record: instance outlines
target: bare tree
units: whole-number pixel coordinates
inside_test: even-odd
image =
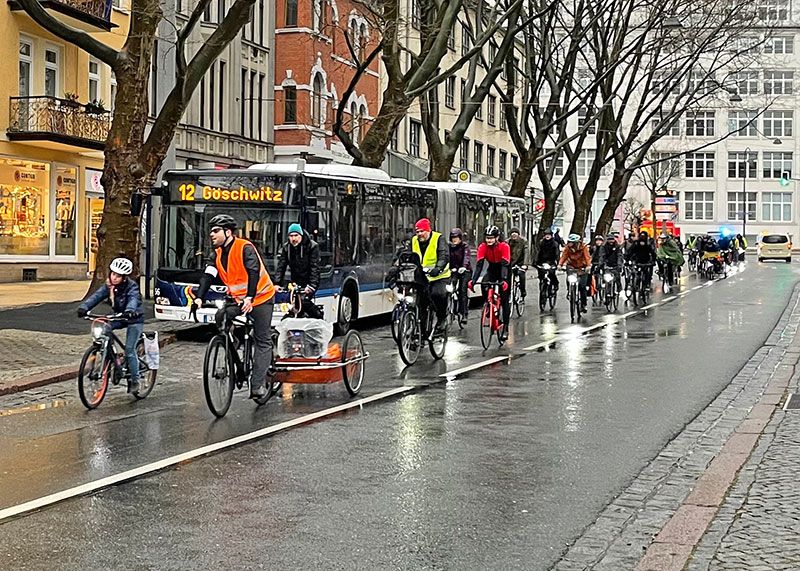
[[[118,87],[109,135],[106,141],[104,170],[101,180],[106,197],[102,221],[97,232],[98,243],[97,264],[92,287],[103,281],[110,261],[116,256],[124,255],[135,261],[139,259],[139,218],[130,213],[131,196],[138,191],[148,192],[156,179],[177,127],[195,89],[210,66],[250,19],[254,0],[235,0],[212,34],[199,45],[189,45],[189,38],[211,0],[199,0],[184,26],[177,31],[175,48],[176,68],[175,84],[148,133],[148,83],[157,30],[164,17],[159,0],[132,0],[129,31],[123,47],[117,51],[86,33],[60,21],[49,14],[38,0],[19,0],[20,5],[36,23],[60,39],[75,45],[109,66],[114,73]]]
[[[634,177],[648,192],[650,200],[650,207],[653,223],[653,234],[657,231],[656,199],[659,192],[668,190],[671,182],[680,176],[682,167],[681,160],[669,152],[661,152],[651,149],[645,160],[650,164],[634,171]]]

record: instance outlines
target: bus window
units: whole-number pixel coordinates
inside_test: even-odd
[[[387,220],[391,219],[390,204],[381,186],[376,184],[366,184],[364,187],[363,204],[360,219],[361,229],[360,227],[359,263],[364,264],[384,263],[391,260],[393,252],[390,246],[387,250],[386,235],[391,231],[387,226]]]
[[[336,223],[334,229],[335,239],[334,265],[339,266],[352,266],[355,260],[355,247],[357,240],[357,198],[360,191],[360,183],[338,182],[338,194],[337,198],[338,204]]]
[[[334,208],[334,194],[333,181],[322,179],[309,178],[305,181],[308,198],[313,197],[313,206],[309,206],[306,216],[304,228],[318,244],[320,249],[320,257],[321,273],[326,274],[332,272],[333,256],[332,225],[332,215]]]
[[[467,194],[459,194],[457,197],[458,204],[457,213],[457,223],[464,233],[465,241],[469,244],[475,246],[483,241],[483,233],[489,221],[489,214],[491,210],[491,199]]]

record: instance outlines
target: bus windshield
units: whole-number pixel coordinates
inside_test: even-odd
[[[274,269],[278,250],[285,239],[286,230],[291,223],[300,222],[300,193],[295,179],[287,177],[267,177],[249,174],[244,170],[242,176],[229,176],[202,175],[186,179],[177,177],[169,182],[169,193],[163,208],[159,267],[164,270],[201,270],[210,258],[209,221],[218,214],[228,214],[238,221],[236,235],[248,239],[256,245],[269,271]]]

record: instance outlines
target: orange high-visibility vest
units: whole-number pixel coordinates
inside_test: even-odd
[[[230,294],[237,302],[241,302],[247,295],[248,277],[243,258],[243,250],[246,245],[253,245],[250,241],[240,238],[235,238],[231,246],[228,257],[227,269],[222,267],[222,248],[217,248],[215,264],[221,279],[228,288]],[[254,307],[271,300],[275,293],[275,288],[256,249],[256,254],[259,260],[260,268],[260,274],[253,303]]]

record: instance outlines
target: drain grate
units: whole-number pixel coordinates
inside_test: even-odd
[[[800,410],[800,395],[792,393],[790,393],[784,405],[783,410]]]

